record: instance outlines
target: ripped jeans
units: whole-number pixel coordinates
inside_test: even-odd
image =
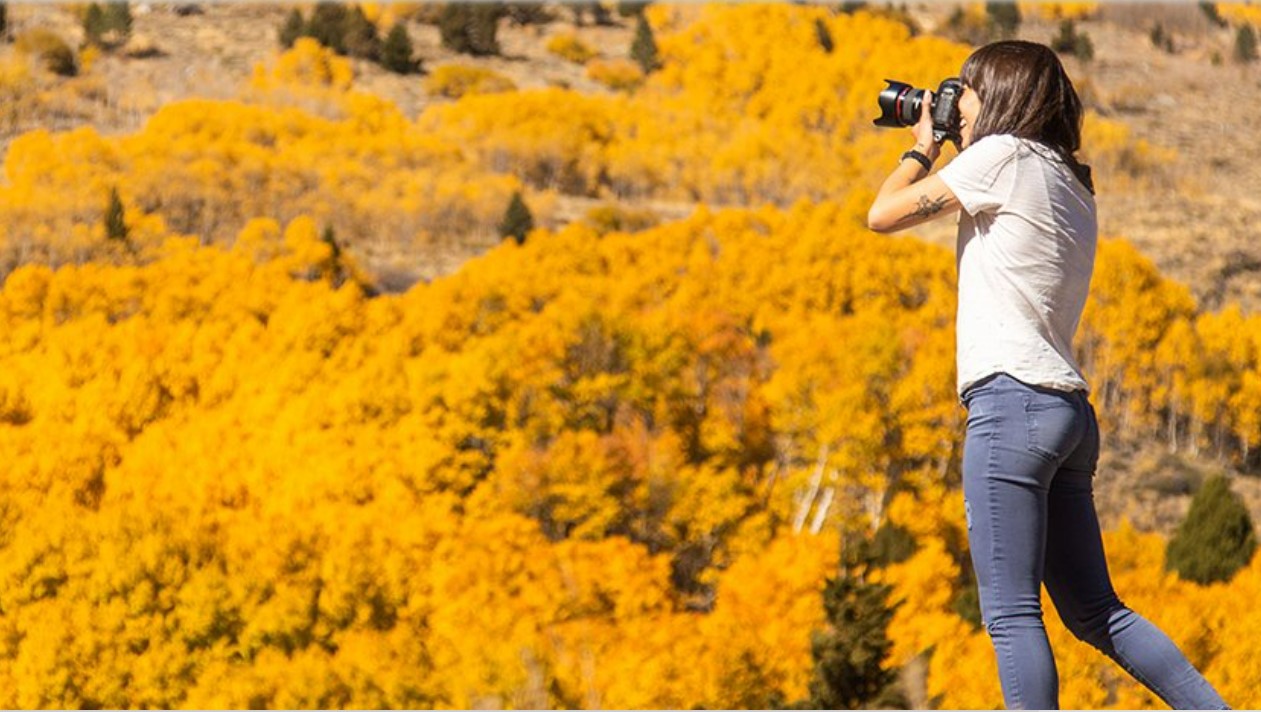
[[[962,396],[968,413],[962,470],[971,557],[977,578],[982,617],[995,649],[1005,704],[1009,709],[1058,709],[1058,677],[1042,618],[1040,587],[1044,584],[1064,624],[1077,637],[1106,654],[1174,709],[1229,709],[1220,696],[1163,632],[1121,603],[1110,581],[1091,487],[1100,447],[1096,415],[1084,392],[1066,392],[1028,385],[1001,373],[970,387]]]

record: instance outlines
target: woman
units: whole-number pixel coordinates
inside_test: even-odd
[[[972,560],[978,583],[982,615],[996,652],[1005,704],[1010,708],[1058,708],[1058,678],[1042,619],[1039,589],[1044,582],[1060,617],[1075,636],[1103,651],[1173,708],[1227,708],[1220,696],[1165,635],[1119,600],[1110,582],[1091,492],[1100,436],[1087,385],[1070,348],[1087,295],[1094,260],[1097,226],[1090,170],[1074,158],[1080,144],[1082,106],[1057,56],[1047,46],[1012,40],[981,47],[963,65],[960,103],[962,151],[949,165],[929,175],[939,153],[927,110],[913,129],[916,143],[881,187],[868,215],[871,229],[888,233],[958,212],[957,388],[968,413],[963,460],[963,484]]]

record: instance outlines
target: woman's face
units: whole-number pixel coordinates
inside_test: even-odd
[[[959,99],[958,106],[961,118],[961,131],[962,147],[966,148],[971,142],[972,130],[981,109],[981,102],[976,92],[969,86],[965,85],[963,92]]]

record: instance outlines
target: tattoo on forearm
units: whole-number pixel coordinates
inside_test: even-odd
[[[903,220],[922,217],[929,217],[943,210],[947,200],[946,196],[942,196],[936,199],[931,199],[926,195],[921,195],[917,204],[916,210],[904,216]]]

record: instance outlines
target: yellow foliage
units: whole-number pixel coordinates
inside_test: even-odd
[[[488,94],[513,91],[517,88],[511,80],[489,69],[457,64],[444,64],[433,69],[425,81],[425,89],[430,95],[456,99],[469,95]]]
[[[585,64],[590,60],[598,55],[598,52],[580,39],[572,31],[555,35],[546,43],[545,47],[547,51],[563,59],[576,64]]]
[[[610,60],[592,60],[587,62],[586,69],[587,77],[604,85],[611,89],[629,91],[639,86],[644,77],[642,70],[635,62],[625,59],[612,59]]]
[[[1079,20],[1088,19],[1097,13],[1099,6],[1099,2],[1029,2],[1022,0],[1017,3],[1023,16],[1040,18],[1044,20]]]
[[[1220,2],[1214,4],[1219,16],[1234,25],[1251,24],[1255,26],[1261,26],[1261,6],[1252,2]]]
[[[646,9],[666,64],[631,94],[588,96],[556,89],[494,93],[456,64],[434,70],[440,93],[464,98],[430,105],[414,122],[386,101],[355,91],[349,63],[306,41],[257,72],[244,101],[186,101],[162,107],[136,135],[107,138],[90,129],[22,134],[8,146],[0,195],[0,453],[0,707],[766,707],[805,698],[811,674],[810,631],[823,623],[820,590],[837,565],[839,540],[891,522],[914,536],[916,552],[877,575],[893,588],[892,665],[927,658],[927,693],[944,707],[993,707],[1001,701],[990,641],[955,612],[967,559],[957,460],[963,412],[954,393],[954,261],[946,249],[870,234],[861,221],[876,177],[904,146],[905,135],[868,126],[885,66],[923,87],[955,72],[968,50],[873,13],[788,5],[652,6]],[[1235,435],[1247,448],[1261,442],[1261,320],[1232,309],[1207,314],[1124,241],[1103,241],[1079,347],[1105,426],[1201,445]],[[1261,625],[1246,604],[1260,593],[1257,561],[1230,583],[1198,588],[1163,572],[1163,541],[1125,528],[1106,537],[1121,597],[1165,628],[1238,706],[1251,704],[1256,673],[1245,633]],[[557,232],[540,226],[523,246],[493,234],[509,195],[525,186],[544,191],[704,202],[676,223],[602,206]],[[442,236],[489,246],[454,274],[396,295],[368,296],[355,256],[342,249]],[[1047,616],[1069,706],[1153,706],[1156,700]],[[1091,119],[1086,142],[1102,172],[1142,181],[1164,159],[1117,125]],[[111,189],[120,192],[128,246],[107,244],[102,219]],[[843,41],[829,54],[817,44],[816,21]],[[383,23],[390,5],[364,8]]]
[[[589,209],[583,219],[592,226],[599,234],[605,234],[609,232],[626,231],[632,232],[652,227],[660,222],[658,216],[650,210],[644,209],[627,209],[614,204],[607,204]]]
[[[299,37],[292,47],[281,54],[270,71],[260,64],[255,68],[252,85],[256,89],[265,91],[280,88],[325,88],[341,91],[349,89],[355,77],[349,60],[338,56],[330,49],[324,47],[315,39],[308,37]]]

